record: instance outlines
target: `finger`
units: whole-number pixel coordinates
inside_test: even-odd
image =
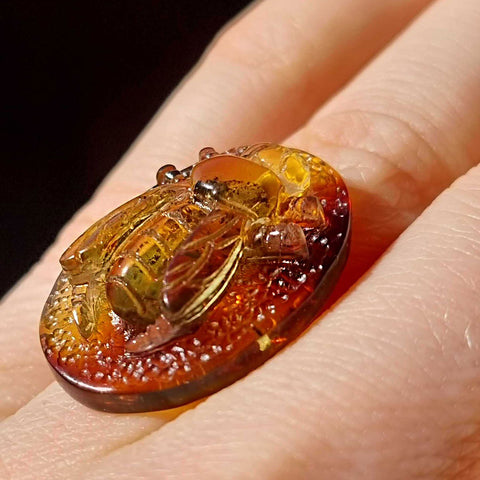
[[[58,395],[58,384],[52,384],[36,397],[36,403],[31,402],[21,410],[21,420],[17,416],[20,412],[11,416],[2,423],[2,433],[0,437],[0,462],[5,472],[0,478],[44,479],[52,480],[70,478],[77,469],[82,469],[86,463],[106,454],[112,450],[127,445],[157,429],[160,424],[174,418],[186,408],[173,409],[162,415],[154,413],[138,415],[120,415],[101,413],[85,407],[66,395]],[[27,450],[20,447],[30,443],[33,437],[36,443],[34,450]],[[101,441],[95,440],[99,431],[103,432]],[[55,450],[54,462],[52,462],[52,446]],[[42,469],[36,468],[42,464]]]
[[[321,323],[294,345],[243,381],[211,398],[202,405],[147,438],[106,458],[90,475],[106,478],[149,477],[152,472],[159,476],[182,478],[220,478],[228,471],[231,478],[317,478],[319,471],[332,478],[438,478],[444,474],[452,478],[477,460],[473,452],[478,442],[479,343],[477,290],[480,273],[480,257],[478,247],[480,170],[474,171],[444,195],[395,246],[368,278]],[[410,168],[426,177],[417,184],[413,179],[406,184],[415,201],[406,198],[393,204],[413,214],[432,193],[422,196],[421,188],[432,182],[440,189],[449,179],[478,159],[479,120],[474,107],[480,105],[480,73],[479,34],[480,5],[471,1],[440,1],[378,61],[374,69],[400,62],[399,73],[414,68],[419,76],[415,99],[425,96],[427,115],[434,104],[436,116],[426,117],[421,133],[427,138],[436,127],[439,143],[453,158],[414,156]],[[424,73],[407,53],[411,47],[426,64],[437,64],[436,89],[422,80]],[[417,144],[406,142],[408,149],[392,157],[381,155],[399,165],[424,146],[423,136]],[[395,96],[395,104],[405,105],[410,96]],[[460,115],[466,132],[456,126]],[[392,143],[403,131],[390,133]],[[396,197],[401,199],[404,189],[398,188]],[[436,57],[437,52],[443,52],[442,64]],[[443,172],[437,181],[436,172],[443,167]]]
[[[246,379],[212,397],[194,411],[189,412],[150,436],[109,455],[78,478],[150,479],[154,478],[199,479],[224,478],[227,471],[229,479],[301,479],[336,478],[400,479],[415,478],[475,479],[480,472],[479,444],[480,440],[480,309],[478,298],[480,283],[480,166],[441,196],[397,242],[364,282],[329,315],[293,346]]]
[[[13,478],[20,475],[24,478],[47,478],[34,468],[36,457],[48,459],[51,466],[50,445],[56,445],[56,458],[61,462],[70,462],[71,455],[78,450],[89,453],[90,457],[94,458],[109,451],[109,446],[114,448],[127,444],[144,435],[149,433],[159,426],[154,416],[140,415],[123,416],[115,415],[101,414],[82,406],[66,395],[59,397],[56,390],[56,385],[53,384],[37,396],[38,403],[42,405],[42,410],[27,405],[23,410],[21,426],[17,423],[14,414],[3,422],[1,440],[2,446],[25,443],[34,435],[39,441],[34,452],[20,449],[15,451],[15,455],[3,456],[5,452],[2,447],[3,466],[6,472],[11,472],[10,476],[5,475],[0,478]],[[92,440],[90,433],[96,429],[102,430],[105,442],[99,444]],[[62,441],[59,449],[58,438],[66,439],[71,448],[67,449]],[[34,425],[38,420],[40,415],[42,422],[42,429],[36,429]],[[56,476],[55,469],[50,469],[49,478],[61,478]]]
[[[211,144],[220,148],[267,139],[276,140],[291,132],[308,118],[313,109],[341,85],[370,57],[397,32],[426,4],[429,0],[410,0],[387,2],[372,0],[350,0],[310,2],[305,0],[294,4],[287,0],[268,0],[256,6],[221,36],[201,64],[148,128],[146,132],[98,192],[92,202],[78,215],[62,234],[51,251],[5,300],[1,306],[0,347],[3,354],[0,360],[0,389],[10,393],[0,398],[0,416],[7,416],[48,384],[50,377],[38,347],[37,324],[43,303],[58,272],[57,257],[72,240],[100,216],[151,185],[156,170],[161,163],[187,164],[192,162],[201,147]]]

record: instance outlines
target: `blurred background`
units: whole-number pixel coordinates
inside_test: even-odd
[[[0,179],[0,256],[1,260],[0,295],[6,292],[40,256],[54,239],[58,231],[80,206],[86,202],[106,174],[119,159],[172,90],[197,61],[212,38],[225,23],[251,2],[246,0],[210,0],[201,2],[184,0],[129,1],[107,0],[92,2],[66,1],[4,0],[1,30],[5,49],[3,75],[6,117]]]

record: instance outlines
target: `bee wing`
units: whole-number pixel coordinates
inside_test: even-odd
[[[243,245],[242,233],[244,222],[244,218],[228,211],[218,209],[214,211],[199,223],[197,227],[181,246],[168,264],[163,280],[164,286],[162,293],[162,297],[165,310],[164,315],[174,325],[186,327],[197,319],[220,298],[235,273],[242,255]]]
[[[187,193],[187,185],[176,184],[157,187],[153,188],[116,209],[98,221],[79,237],[74,242],[64,253],[60,259],[63,269],[74,284],[86,283],[97,273],[110,258],[121,243],[140,225],[154,213],[163,208],[169,201],[170,195],[174,195],[177,201]]]

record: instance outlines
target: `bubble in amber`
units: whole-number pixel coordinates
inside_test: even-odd
[[[232,383],[263,363],[301,333],[318,315],[335,284],[347,257],[350,231],[350,205],[347,190],[341,177],[324,161],[306,152],[273,144],[260,144],[219,153],[210,148],[202,149],[197,164],[181,171],[168,164],[157,172],[157,185],[99,220],[71,245],[61,258],[62,271],[44,307],[40,327],[41,345],[48,361],[65,390],[84,404],[97,409],[114,412],[141,412],[176,407],[206,396]]]

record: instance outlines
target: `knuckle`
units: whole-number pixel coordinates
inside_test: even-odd
[[[341,162],[345,162],[349,172],[355,169],[360,175],[354,175],[354,187],[363,190],[374,190],[378,197],[389,206],[416,214],[420,213],[426,201],[433,199],[439,188],[447,186],[452,176],[446,160],[434,147],[412,122],[407,119],[409,115],[403,115],[364,108],[337,112],[328,114],[312,126],[307,125],[302,133],[307,145],[311,144],[332,146],[335,150],[332,155],[339,156]]]
[[[296,79],[296,71],[293,67],[298,63],[299,49],[305,50],[311,55],[314,49],[313,44],[308,40],[309,34],[302,30],[301,24],[293,20],[288,9],[279,9],[272,11],[265,5],[261,3],[254,8],[252,12],[238,20],[226,26],[215,38],[208,56],[209,60],[220,60],[254,71],[259,69],[280,70]]]

